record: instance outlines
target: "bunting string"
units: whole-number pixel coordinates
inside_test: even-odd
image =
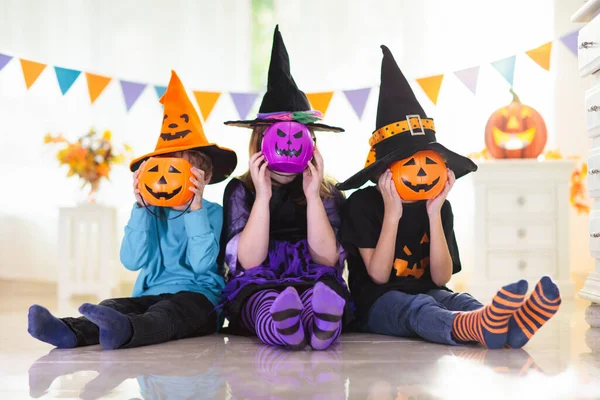
[[[118,82],[123,96],[125,109],[130,112],[147,87],[152,87],[159,100],[166,90],[166,86],[124,80],[116,78],[59,66],[52,66],[58,85],[58,90],[62,96],[66,96],[76,81],[83,75],[87,84],[90,104],[94,105],[113,81]],[[501,59],[455,71],[450,74],[439,74],[416,78],[415,81],[432,103],[436,105],[445,77],[451,75],[459,80],[472,94],[476,96],[481,65],[490,64],[498,73],[499,78],[504,80],[512,87],[514,79],[517,55],[513,55]],[[363,117],[369,96],[374,87],[367,87],[338,91],[334,90],[306,93],[312,108],[326,114],[332,101],[343,97],[333,95],[341,91],[359,120]],[[26,90],[31,90],[47,68],[47,64],[0,53],[0,74],[11,61],[19,60]],[[240,119],[247,119],[261,93],[256,92],[228,92],[229,97],[233,103]],[[204,120],[208,120],[217,103],[224,97],[222,92],[194,90],[193,93]],[[524,53],[543,70],[550,71],[553,40],[524,52]],[[562,36],[556,40],[566,47],[573,55],[577,56],[577,30]]]

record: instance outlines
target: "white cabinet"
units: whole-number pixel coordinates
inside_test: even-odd
[[[476,234],[476,261],[474,278],[470,285],[472,294],[481,299],[490,299],[501,286],[522,279],[528,280],[531,288],[544,275],[549,275],[559,284],[563,296],[573,295],[574,287],[570,279],[568,230],[569,196],[568,191],[570,175],[574,166],[574,161],[564,160],[538,162],[534,160],[494,160],[480,163],[478,171],[472,175],[476,196],[475,230]]]
[[[600,154],[600,21],[600,0],[588,0],[572,17],[572,22],[589,22],[579,31],[578,42],[578,51],[579,71],[582,78],[591,75],[595,77],[591,88],[585,93],[586,123],[587,132],[580,132],[581,136],[587,133],[588,137],[593,139],[593,144],[588,156],[588,188],[590,196],[594,200],[592,210],[590,214],[589,235],[589,243],[591,255],[595,258],[595,270],[590,273],[579,295],[593,303],[586,314],[586,321],[593,327],[600,327],[600,289]]]

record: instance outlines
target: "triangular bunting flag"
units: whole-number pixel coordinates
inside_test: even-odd
[[[8,55],[0,54],[0,70],[2,70],[8,63],[13,57]]]
[[[535,62],[544,69],[548,71],[550,70],[550,59],[552,46],[552,42],[550,42],[531,50],[527,51],[526,54]]]
[[[577,42],[579,30],[572,32],[561,37],[560,39],[565,46],[576,56],[578,55],[578,44]]]
[[[93,104],[103,91],[110,82],[112,78],[99,75],[88,73],[86,72],[85,74],[88,86],[88,90],[91,103]]]
[[[164,94],[167,88],[166,86],[154,86],[154,88],[156,92],[158,99],[160,100]]]
[[[516,56],[513,56],[490,63],[505,79],[512,87],[514,78],[515,64],[516,60]]]
[[[244,120],[258,97],[258,93],[237,93],[231,92],[230,95],[235,106],[239,116],[241,120]]]
[[[417,81],[430,100],[436,105],[441,86],[444,76],[443,74],[439,75],[417,79]]]
[[[35,82],[46,67],[46,64],[39,63],[23,59],[20,59],[20,61],[27,89],[30,89]]]
[[[364,89],[347,90],[343,91],[350,104],[354,110],[360,120],[362,117],[367,100],[371,90],[371,88],[362,88]]]
[[[334,93],[333,91],[329,92],[307,93],[306,95],[311,105],[312,109],[320,111],[325,115],[326,113]]]
[[[476,94],[476,90],[478,81],[478,76],[480,68],[481,67],[477,66],[453,72],[459,80],[474,94]]]
[[[58,82],[60,88],[63,95],[65,95],[71,87],[75,81],[81,73],[81,71],[69,69],[64,68],[55,66],[54,67]]]
[[[212,92],[198,91],[194,91],[193,93],[195,97],[200,110],[204,121],[206,121],[214,107],[222,92]]]
[[[126,106],[127,111],[129,111],[141,94],[145,88],[146,84],[121,80],[120,82],[125,100]]]

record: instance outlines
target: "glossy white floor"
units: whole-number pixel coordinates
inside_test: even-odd
[[[480,347],[452,347],[375,335],[346,335],[335,349],[325,352],[289,352],[260,345],[256,340],[248,338],[217,336],[185,340],[130,350],[103,351],[97,346],[68,350],[57,350],[31,338],[26,332],[26,310],[33,301],[46,305],[60,316],[75,315],[77,302],[59,306],[51,296],[44,297],[16,286],[7,287],[0,285],[0,399],[9,400],[27,398],[192,399],[501,399],[580,399],[600,398],[600,353],[592,353],[585,344],[588,328],[583,319],[586,301],[565,301],[558,315],[522,350],[487,351]]]

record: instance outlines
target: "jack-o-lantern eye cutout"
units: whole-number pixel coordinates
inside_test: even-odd
[[[165,141],[170,141],[178,139],[182,139],[186,137],[192,131],[188,128],[189,118],[188,114],[184,113],[174,118],[170,118],[168,114],[164,114],[163,119],[163,126],[161,131],[160,138]]]
[[[443,159],[437,152],[430,150],[424,150],[416,153],[410,157],[393,163],[390,167],[392,174],[392,179],[401,198],[408,201],[426,200],[434,198],[441,193],[444,188],[447,181],[447,168]]]
[[[138,188],[142,197],[147,204],[156,206],[167,207],[172,207],[184,205],[190,201],[194,194],[188,188],[192,185],[189,178],[193,176],[191,170],[192,166],[188,161],[182,158],[168,158],[152,157],[147,160],[139,174],[138,181]]]
[[[314,142],[311,132],[305,125],[297,122],[277,122],[267,128],[264,134],[261,146],[264,155],[270,170],[283,173],[299,173],[305,170],[313,156],[314,148]]]

